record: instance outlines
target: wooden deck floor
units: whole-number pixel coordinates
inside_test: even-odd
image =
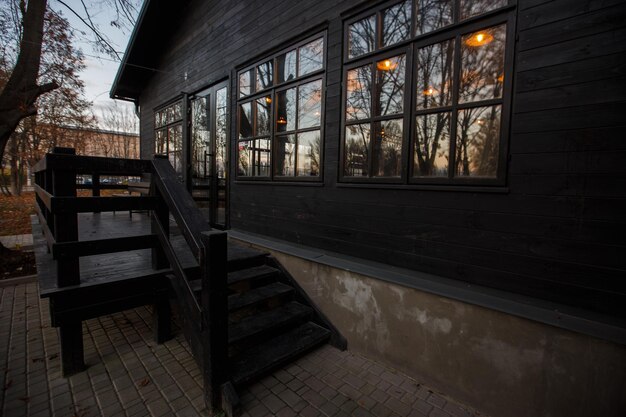
[[[81,287],[87,287],[100,284],[126,280],[153,275],[158,275],[167,270],[153,270],[151,264],[151,249],[142,249],[108,254],[80,257]],[[106,212],[102,213],[79,213],[78,218],[79,241],[84,241],[145,235],[150,233],[150,219],[147,214],[134,213],[131,218],[127,212]],[[56,284],[56,267],[55,262],[51,254],[47,252],[46,242],[36,217],[33,221],[33,233],[34,247],[36,254],[41,296],[47,296],[61,291]],[[197,263],[175,223],[171,221],[171,241],[180,262],[184,268],[195,267]],[[228,253],[229,263],[252,257],[259,256],[263,253],[229,242]]]

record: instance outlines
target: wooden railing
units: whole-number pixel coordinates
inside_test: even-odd
[[[36,210],[48,244],[48,249],[56,260],[58,288],[80,285],[79,257],[114,252],[151,248],[153,269],[166,271],[179,301],[185,334],[195,357],[203,372],[206,405],[214,411],[220,408],[222,386],[227,382],[227,325],[228,319],[227,296],[227,236],[225,232],[212,230],[166,158],[157,156],[152,161],[76,156],[72,148],[55,148],[53,152],[45,156],[35,167]],[[78,238],[78,213],[132,210],[141,210],[151,212],[151,234],[144,236],[104,239],[84,245]],[[76,175],[91,175],[95,184],[102,175],[140,176],[151,174],[150,196],[115,198],[99,196],[99,188],[96,183],[91,197],[77,198]],[[82,326],[79,318],[74,324],[61,326],[60,336],[62,345],[72,346],[81,353],[81,359],[69,350],[62,351],[63,366],[78,372],[82,366]],[[170,238],[170,215],[174,220],[200,267],[191,269],[193,277],[181,264]],[[201,294],[198,300],[190,281],[200,279]]]
[[[153,232],[157,234],[162,246],[156,249],[152,259],[157,261],[156,267],[162,267],[161,250],[169,262],[173,274],[172,285],[181,303],[181,311],[184,317],[183,329],[191,346],[192,351],[203,371],[205,402],[210,409],[216,410],[220,408],[221,390],[227,379],[228,316],[227,299],[227,236],[225,232],[212,230],[197,207],[192,197],[179,181],[176,173],[167,159],[161,156],[154,156],[153,163],[151,195],[157,197],[159,204],[152,216]],[[190,283],[192,277],[188,277],[178,261],[175,251],[169,241],[169,218],[171,214],[200,266],[201,294],[199,304]]]

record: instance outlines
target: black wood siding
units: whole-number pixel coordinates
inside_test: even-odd
[[[236,69],[323,27],[328,32],[323,179],[321,186],[230,182],[231,227],[316,247],[625,317],[626,293],[626,134],[626,3],[619,0],[578,0],[560,1],[520,0],[518,4],[513,104],[509,141],[507,189],[407,189],[346,186],[337,182],[341,122],[343,23],[342,13],[362,2],[319,0],[293,2],[266,0],[262,1],[195,1],[189,6],[175,36],[163,48],[159,69],[141,95],[142,156],[148,157],[153,150],[154,108],[184,91],[192,92],[230,76],[231,93],[235,93]],[[232,158],[234,162],[236,119],[232,117]],[[235,164],[229,170],[234,179]],[[231,100],[234,115],[235,100]]]

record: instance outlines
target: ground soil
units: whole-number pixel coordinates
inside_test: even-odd
[[[2,279],[18,277],[22,276],[33,275],[37,273],[34,253],[29,251],[17,250],[0,249],[0,280]]]
[[[19,196],[10,196],[0,195],[0,236],[4,236],[24,234],[30,234],[31,230],[30,215],[35,213],[34,205],[35,201],[33,192],[26,192]]]
[[[0,236],[27,234],[31,233],[30,215],[35,213],[34,206],[34,192],[26,192],[19,196],[10,196],[0,195]],[[35,257],[31,251],[19,250],[11,250],[0,247],[0,279],[17,277],[36,274]]]

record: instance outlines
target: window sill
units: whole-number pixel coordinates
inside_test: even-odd
[[[357,188],[380,189],[409,190],[438,191],[461,192],[469,192],[503,194],[508,194],[510,190],[505,186],[489,186],[467,185],[462,185],[458,184],[452,185],[426,184],[400,184],[378,183],[353,183],[339,182],[336,184],[338,188]]]

